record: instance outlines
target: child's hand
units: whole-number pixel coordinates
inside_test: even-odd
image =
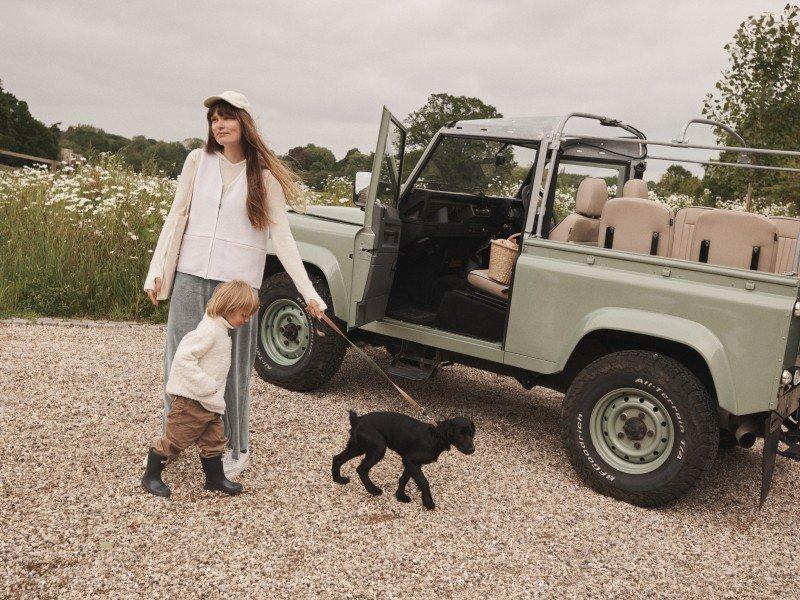
[[[324,313],[316,299],[312,299],[307,305],[308,312],[316,319],[321,319]]]

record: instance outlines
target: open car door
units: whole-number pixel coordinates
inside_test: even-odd
[[[384,107],[368,191],[366,197],[364,227],[356,234],[353,256],[353,268],[351,300],[348,322],[348,328],[357,327],[384,317],[393,280],[398,255],[401,229],[401,223],[397,209],[402,171],[402,162],[407,131],[398,120]]]

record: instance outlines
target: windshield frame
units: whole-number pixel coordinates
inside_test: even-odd
[[[540,142],[533,140],[523,140],[516,138],[499,137],[482,135],[476,135],[438,132],[427,146],[419,160],[403,185],[398,202],[398,209],[414,189],[425,189],[415,187],[419,178],[426,168],[440,145],[445,138],[453,138],[494,142],[527,148],[535,152],[532,164],[525,177],[521,180],[514,197],[519,198],[521,190],[531,178],[531,174],[537,163],[540,150]],[[456,193],[479,198],[483,195],[470,192],[458,191]]]

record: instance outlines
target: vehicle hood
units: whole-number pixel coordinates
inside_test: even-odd
[[[361,208],[349,206],[337,206],[309,205],[304,213],[298,213],[320,218],[359,225],[363,225],[365,214]]]

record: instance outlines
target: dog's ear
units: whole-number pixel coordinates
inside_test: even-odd
[[[437,421],[437,428],[445,438],[449,441],[453,440],[454,426],[451,419],[447,419],[442,421]]]
[[[471,435],[474,436],[475,434],[475,427],[474,423],[470,418],[469,420]]]

